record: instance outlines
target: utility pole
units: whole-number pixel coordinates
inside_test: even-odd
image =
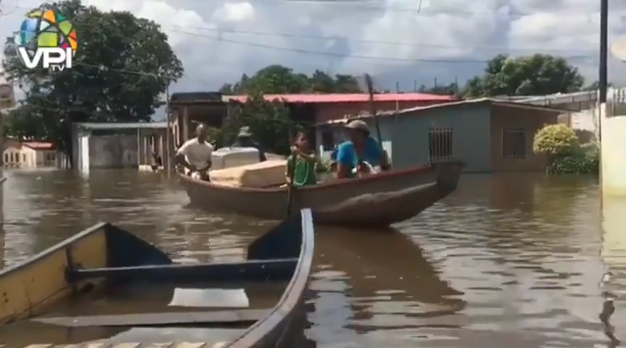
[[[165,169],[167,173],[167,178],[171,180],[172,168],[173,168],[172,163],[171,149],[172,147],[172,137],[171,116],[170,103],[169,82],[166,88],[166,120],[167,124],[166,129],[166,167]]]
[[[607,98],[608,76],[608,0],[600,0],[600,33],[599,60],[600,58],[599,67],[599,101],[598,99],[599,104],[606,103]]]

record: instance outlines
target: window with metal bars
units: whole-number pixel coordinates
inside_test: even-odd
[[[504,128],[502,135],[502,157],[505,159],[526,159],[526,152],[527,144],[526,133],[524,129],[520,128]]]
[[[453,156],[453,133],[452,128],[429,128],[429,134],[428,138],[429,142],[429,158],[430,162],[435,162],[442,161],[451,160]]]

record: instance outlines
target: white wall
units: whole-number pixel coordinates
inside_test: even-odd
[[[626,196],[626,112],[615,106],[613,103],[623,104],[623,100],[616,100],[615,96],[620,94],[615,92],[622,92],[610,89],[608,95],[609,106],[603,104],[599,106],[598,113],[600,116],[601,140],[601,174],[602,190],[603,196]],[[617,110],[620,110],[614,115],[610,115]]]
[[[134,168],[138,167],[138,144],[137,137],[132,135],[92,136],[89,137],[89,168],[122,168],[129,167]]]

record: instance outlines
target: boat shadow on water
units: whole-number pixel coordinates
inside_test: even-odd
[[[361,332],[382,328],[389,329],[427,326],[456,328],[461,325],[455,315],[463,310],[468,303],[462,299],[463,293],[451,287],[450,283],[442,279],[438,270],[428,259],[421,247],[409,236],[393,228],[381,230],[355,230],[318,227],[316,239],[318,273],[312,277],[323,280],[325,271],[329,269],[331,274],[343,274],[347,287],[346,292],[352,315],[346,327]]]

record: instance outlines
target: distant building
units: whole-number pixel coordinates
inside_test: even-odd
[[[213,92],[199,92],[195,93],[174,93],[169,100],[176,143],[181,144],[193,136],[194,122],[203,122],[213,127],[221,127],[223,119],[229,114],[229,106],[245,102],[248,96],[236,95],[225,95]],[[310,124],[314,124],[342,118],[347,114],[355,114],[369,109],[369,94],[268,94],[263,97],[269,101],[282,101],[291,111],[291,115],[294,120]],[[394,110],[450,102],[459,100],[455,97],[420,93],[395,93],[393,94],[376,94],[374,101],[377,110]]]
[[[534,134],[545,125],[557,123],[557,116],[564,111],[549,107],[486,99],[478,99],[404,109],[396,112],[382,112],[378,118],[383,146],[389,154],[394,168],[404,168],[434,162],[455,159],[466,163],[465,172],[541,171],[545,169],[545,159],[533,153],[532,148]],[[316,132],[318,151],[324,157],[329,156],[333,148],[341,139],[342,130],[339,126],[355,118],[363,119],[370,124],[373,137],[377,136],[374,119],[369,114],[346,119],[329,121],[317,125]]]
[[[171,166],[167,161],[166,129],[168,123],[73,123],[72,135],[73,148],[72,155],[73,164],[80,172],[87,173],[92,169],[127,168],[136,168],[144,170],[150,169],[153,162],[153,153],[165,160],[163,164],[166,168]]]
[[[6,139],[4,143],[3,152],[3,167],[26,168],[57,167],[58,165],[58,154],[53,143],[45,142],[25,141],[21,142],[13,139]]]

